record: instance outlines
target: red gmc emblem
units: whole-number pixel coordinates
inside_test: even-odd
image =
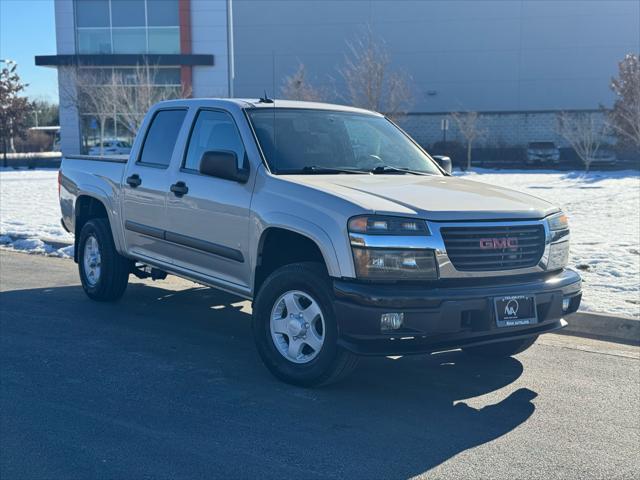
[[[499,249],[516,249],[518,246],[518,238],[505,238],[483,238],[479,240],[479,245],[481,249],[492,249],[490,250]]]

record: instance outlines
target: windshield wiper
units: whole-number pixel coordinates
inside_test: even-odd
[[[394,173],[406,173],[416,175],[430,175],[430,174],[405,168],[389,166],[390,165],[381,165],[372,169],[371,172],[375,174]]]
[[[337,173],[358,174],[369,174],[370,172],[360,170],[356,169],[338,168],[331,167],[311,166],[306,166],[301,169],[301,173],[310,174],[333,174]]]

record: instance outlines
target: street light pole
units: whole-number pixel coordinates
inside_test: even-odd
[[[233,9],[232,0],[227,0],[227,26],[228,72],[228,93],[230,98],[234,98],[235,63],[233,20]]]

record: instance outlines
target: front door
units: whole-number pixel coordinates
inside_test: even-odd
[[[171,181],[171,175],[168,168],[174,153],[177,138],[187,111],[186,109],[159,110],[155,113],[146,134],[138,158],[128,163],[122,187],[123,193],[122,212],[126,250],[137,258],[158,260],[164,263],[171,263],[171,257],[164,236],[166,225],[166,199]]]
[[[245,147],[232,116],[227,111],[202,109],[196,116],[187,148],[187,152],[180,169],[174,170],[173,191],[167,195],[167,227],[166,238],[172,245],[172,255],[175,265],[213,279],[232,288],[248,289],[250,281],[249,239],[248,234],[250,205],[252,192],[252,182],[243,183],[199,174],[201,155],[207,151],[230,151],[235,153],[241,166],[245,158]]]

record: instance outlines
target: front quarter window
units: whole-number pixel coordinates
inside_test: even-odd
[[[272,172],[278,174],[295,174],[339,170],[367,173],[382,168],[413,171],[426,174],[441,175],[440,171],[433,161],[396,126],[384,117],[366,114],[325,110],[274,108],[257,108],[248,110],[249,117],[267,162]]]

